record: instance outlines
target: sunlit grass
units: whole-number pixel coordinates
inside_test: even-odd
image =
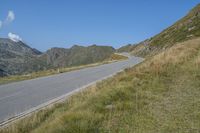
[[[200,132],[200,69],[199,61],[200,55],[200,39],[196,39],[181,43],[180,43],[165,51],[155,56],[145,60],[144,62],[132,68],[127,69],[113,77],[98,83],[79,93],[72,96],[66,101],[49,108],[50,109],[43,110],[19,121],[4,129],[2,132],[8,132],[23,133],[27,132],[40,133],[48,132],[49,133],[63,133],[61,132],[74,133],[78,132],[85,133],[97,133],[101,132],[124,133],[169,133],[173,132],[190,133],[196,133]]]

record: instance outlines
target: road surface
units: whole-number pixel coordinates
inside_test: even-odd
[[[139,63],[144,60],[142,58],[134,57],[129,57],[129,59],[121,61],[88,68],[83,69],[64,73],[50,76],[44,77],[23,81],[8,84],[4,85],[0,85],[0,123],[10,118],[18,115],[22,113],[27,111],[37,109],[35,108],[41,107],[48,103],[49,101],[53,101],[60,98],[66,94],[71,93],[83,87],[107,77],[116,73],[124,69],[135,65]]]

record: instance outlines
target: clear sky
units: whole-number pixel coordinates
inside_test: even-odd
[[[116,48],[129,43],[136,43],[148,38],[160,32],[185,15],[192,8],[200,2],[200,0],[1,0],[0,5],[0,37],[5,37],[16,34],[25,42],[29,45],[42,51],[44,51],[52,47],[61,47],[68,48],[75,44],[83,45],[85,46],[93,44],[102,45],[110,45]]]

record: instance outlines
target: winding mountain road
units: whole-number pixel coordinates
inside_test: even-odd
[[[62,99],[68,95],[85,87],[95,82],[106,78],[124,69],[135,65],[144,60],[137,57],[129,56],[129,59],[108,64],[82,69],[55,75],[44,77],[23,81],[8,84],[4,85],[0,85],[0,123],[4,122],[11,118],[15,118],[16,117],[38,109],[47,105],[54,102]]]

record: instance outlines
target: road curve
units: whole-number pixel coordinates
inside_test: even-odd
[[[142,58],[134,57],[129,57],[129,59],[121,61],[108,64],[83,69],[64,73],[50,76],[33,79],[24,81],[17,82],[4,85],[0,85],[0,123],[29,110],[37,109],[37,107],[41,107],[50,101],[57,99],[65,94],[71,93],[77,90],[82,87],[83,87],[114,74],[124,69],[135,65],[139,63],[144,60]]]

